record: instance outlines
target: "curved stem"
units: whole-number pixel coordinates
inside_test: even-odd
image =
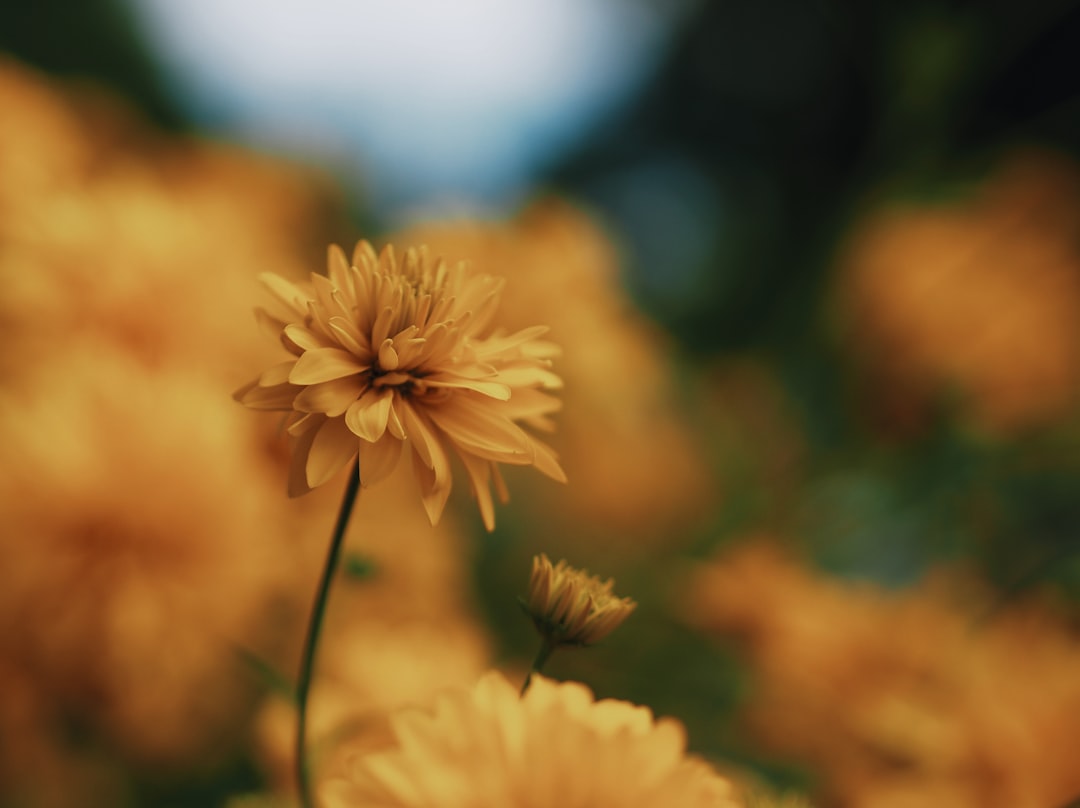
[[[307,761],[307,705],[314,667],[315,656],[331,585],[343,544],[347,525],[360,488],[359,460],[354,466],[345,491],[330,544],[325,564],[309,618],[297,681],[296,697],[297,701],[296,768],[298,792],[301,805],[305,808],[315,808]]]
[[[546,637],[544,637],[537,654],[526,677],[520,692],[520,696],[524,696],[530,685],[534,673],[540,673],[543,666],[554,651],[557,646]]]

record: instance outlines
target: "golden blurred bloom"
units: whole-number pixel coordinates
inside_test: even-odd
[[[613,593],[614,579],[602,581],[599,577],[569,566],[564,559],[553,565],[544,553],[534,557],[526,608],[541,635],[552,645],[593,645],[608,636],[634,611],[637,605],[631,598],[619,598]]]
[[[8,349],[0,359],[0,633],[0,735],[5,741],[0,770],[0,803],[50,808],[131,804],[133,779],[187,779],[235,755],[248,736],[259,687],[238,649],[270,658],[282,643],[282,601],[305,571],[293,528],[310,524],[314,503],[273,497],[281,479],[279,446],[271,448],[272,419],[247,415],[220,393],[250,368],[271,363],[271,351],[243,324],[258,286],[252,268],[303,278],[304,256],[339,227],[338,191],[312,170],[213,141],[158,133],[104,89],[57,80],[0,54],[0,313],[0,337]]]
[[[1050,154],[1019,153],[1009,159],[964,199],[932,204],[897,203],[872,214],[853,232],[839,263],[836,316],[845,344],[858,365],[863,385],[879,419],[891,426],[913,427],[926,421],[936,399],[956,400],[962,416],[986,433],[1007,434],[1055,422],[1075,411],[1080,400],[1080,170],[1072,160]]]
[[[1076,751],[1080,746],[1080,653],[1072,618],[1053,605],[1035,600],[1010,605],[986,620],[990,597],[954,574],[940,574],[909,590],[893,590],[815,573],[767,542],[753,541],[699,567],[687,589],[686,618],[712,635],[737,640],[752,666],[755,689],[742,717],[744,726],[772,752],[808,765],[819,779],[823,803],[918,808],[929,805],[956,808],[1031,808],[1066,805],[1080,793]]]
[[[0,465],[0,654],[13,660],[43,692],[57,727],[63,715],[131,760],[166,766],[223,754],[238,741],[255,695],[252,680],[238,663],[237,646],[258,647],[273,627],[271,616],[285,574],[276,555],[284,501],[267,503],[274,480],[253,450],[253,428],[220,393],[218,383],[181,370],[151,375],[129,357],[102,342],[71,346],[18,388],[0,393],[0,434],[7,462]]]
[[[328,254],[328,277],[312,273],[310,283],[296,284],[270,273],[260,276],[278,304],[273,311],[259,310],[261,320],[272,326],[293,358],[272,367],[236,393],[238,400],[256,409],[286,411],[287,432],[296,440],[288,491],[293,497],[323,484],[358,456],[363,486],[374,485],[395,469],[405,442],[411,445],[414,471],[430,521],[437,524],[451,490],[450,450],[461,459],[487,529],[495,527],[491,485],[504,503],[508,495],[497,464],[532,465],[551,478],[566,481],[554,452],[523,429],[519,423],[541,430],[553,429],[549,415],[559,409],[559,401],[545,391],[560,388],[561,380],[548,368],[557,348],[539,338],[547,329],[539,325],[512,333],[489,332],[502,285],[496,278],[472,272],[467,264],[431,260],[425,247],[407,250],[400,261],[391,246],[378,255],[369,243],[360,241],[350,263],[341,249],[333,245]]]
[[[632,808],[700,807],[737,808],[733,786],[702,761],[686,754],[686,733],[680,722],[670,718],[655,719],[650,709],[617,700],[596,700],[588,688],[578,683],[558,683],[539,676],[523,698],[500,673],[490,671],[473,688],[449,690],[439,697],[431,710],[410,709],[393,716],[394,748],[355,758],[347,776],[327,781],[321,793],[327,808],[379,807],[384,808],[472,808],[479,805],[515,808],[586,808],[599,805]]]
[[[341,772],[345,761],[358,750],[371,751],[389,746],[388,715],[404,707],[427,702],[446,687],[472,684],[490,664],[490,645],[480,625],[463,616],[454,615],[441,621],[416,619],[390,621],[375,617],[329,627],[319,662],[319,675],[313,687],[308,718],[313,751],[312,770],[320,774]],[[268,700],[257,718],[256,753],[269,781],[285,792],[293,786],[294,770],[296,705],[293,699],[276,696]],[[350,617],[364,614],[353,610]]]
[[[50,359],[53,351],[89,338],[117,344],[154,370],[182,364],[226,386],[271,360],[272,352],[245,323],[258,287],[253,266],[290,277],[306,277],[304,257],[335,228],[334,191],[311,170],[203,139],[167,137],[147,127],[129,110],[103,94],[85,98],[86,86],[65,88],[0,55],[0,116],[5,122],[0,133],[0,275],[5,281],[0,301],[0,339],[20,346],[0,357],[0,377],[5,381]]]

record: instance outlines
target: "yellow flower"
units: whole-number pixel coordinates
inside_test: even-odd
[[[539,676],[524,698],[498,672],[490,672],[474,688],[446,691],[429,711],[413,709],[398,713],[391,721],[396,745],[390,749],[355,758],[347,776],[325,782],[321,797],[326,807],[377,806],[381,808],[470,808],[481,805],[505,808],[585,808],[589,806],[714,808],[737,808],[732,785],[699,759],[686,755],[686,733],[681,723],[668,717],[656,720],[649,709],[618,700],[597,700],[582,683],[557,683]]]
[[[508,494],[496,464],[534,465],[553,480],[566,480],[554,452],[520,426],[551,430],[549,415],[559,408],[559,401],[544,391],[561,387],[561,380],[548,368],[556,347],[538,338],[547,330],[539,325],[510,334],[488,332],[500,298],[501,280],[471,272],[467,264],[430,260],[426,248],[409,249],[400,261],[390,246],[378,255],[369,243],[360,241],[349,263],[340,247],[329,248],[328,277],[312,274],[310,283],[296,284],[269,273],[260,277],[278,302],[277,311],[259,311],[261,319],[276,331],[292,358],[270,368],[235,395],[252,408],[287,411],[287,430],[296,442],[289,484],[290,495],[296,496],[324,483],[359,455],[361,480],[366,487],[380,481],[397,465],[403,444],[411,444],[413,465],[430,521],[437,523],[451,490],[450,450],[464,465],[487,529],[494,529],[491,483],[504,503]]]
[[[602,581],[599,577],[571,567],[562,559],[554,567],[544,553],[534,557],[526,609],[540,633],[553,645],[592,645],[609,635],[633,612],[637,605],[632,599],[617,597],[613,592],[613,580]]]

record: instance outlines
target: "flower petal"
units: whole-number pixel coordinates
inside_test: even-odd
[[[294,400],[293,407],[302,412],[322,412],[331,417],[341,416],[351,405],[355,404],[364,392],[367,385],[365,380],[359,376],[353,375],[304,387]]]
[[[255,309],[255,315],[258,326],[267,336],[277,339],[287,324],[288,320],[284,320],[263,308],[259,307]]]
[[[402,406],[400,397],[395,396],[393,399],[393,405],[390,411],[387,424],[387,429],[392,435],[400,440],[405,440],[407,436],[404,427],[401,417],[398,410]]]
[[[402,441],[385,434],[382,439],[374,443],[359,440],[360,474],[362,486],[367,487],[378,483],[391,473],[398,463],[403,445]]]
[[[258,279],[276,299],[301,319],[306,309],[307,303],[312,297],[308,290],[289,281],[273,273],[266,272],[259,275]]]
[[[273,366],[262,372],[257,380],[257,384],[261,387],[273,387],[288,382],[289,376],[292,369],[297,360],[293,359],[285,361]]]
[[[254,382],[234,392],[234,398],[243,404],[253,409],[278,411],[292,409],[292,403],[297,393],[301,388],[287,383],[271,387],[262,387]]]
[[[563,388],[563,379],[546,367],[531,363],[507,367],[500,367],[498,377],[499,381],[513,388],[538,387],[554,390]]]
[[[399,362],[399,358],[397,352],[394,347],[392,339],[388,338],[381,343],[378,353],[378,358],[379,366],[382,370],[391,371],[397,369]]]
[[[318,429],[311,444],[306,465],[306,480],[309,488],[315,488],[326,482],[358,454],[358,441],[345,424],[343,418],[329,418]]]
[[[292,460],[289,468],[288,491],[289,497],[296,497],[306,493],[311,490],[307,480],[306,468],[311,446],[320,429],[324,416],[318,415],[312,415],[303,417],[302,422],[310,427],[300,433],[290,433],[297,435],[293,448]]]
[[[367,357],[371,354],[370,346],[366,344],[366,339],[353,323],[342,317],[335,316],[329,319],[328,326],[339,343],[348,351],[359,357]]]
[[[452,480],[448,477],[445,481],[440,481],[435,472],[426,465],[416,450],[417,444],[413,442],[413,464],[414,474],[421,490],[422,501],[430,522],[432,526],[437,526],[450,493]]]
[[[491,463],[468,452],[458,452],[470,479],[470,488],[477,501],[485,528],[490,532],[494,530],[495,524],[494,506],[490,487]]]
[[[283,337],[302,351],[306,351],[315,350],[320,348],[331,347],[314,333],[304,326],[294,323],[290,323],[283,330]]]
[[[342,248],[336,244],[332,244],[328,246],[327,255],[327,269],[329,277],[335,287],[342,289],[348,289],[349,263]]]
[[[522,455],[521,462],[528,462],[527,458],[531,456],[531,439],[525,431],[483,400],[471,401],[465,396],[458,396],[440,406],[431,406],[427,411],[435,425],[456,443],[464,447],[502,455]]]
[[[367,442],[374,443],[380,440],[386,431],[394,395],[391,388],[376,389],[369,388],[349,406],[345,415],[345,422],[350,430],[356,435]]]
[[[343,350],[334,348],[320,348],[307,351],[299,357],[289,377],[290,383],[302,385],[320,383],[362,372],[370,368],[361,363],[351,354]]]
[[[430,469],[434,469],[438,452],[442,450],[440,443],[431,426],[418,414],[416,410],[408,400],[401,398],[400,412],[407,436],[424,465]]]
[[[326,416],[322,413],[312,413],[302,414],[292,411],[286,418],[284,425],[285,431],[290,435],[294,437],[298,437],[322,423]]]
[[[537,440],[533,440],[534,459],[533,464],[536,469],[550,478],[558,482],[567,483],[567,478],[565,472],[559,463],[556,453],[547,445]]]
[[[386,306],[380,310],[376,319],[372,327],[371,336],[371,342],[373,346],[376,345],[382,346],[385,340],[389,337],[396,315],[394,308]]]
[[[508,401],[511,397],[511,387],[500,381],[488,381],[462,377],[456,377],[449,374],[439,374],[423,379],[427,386],[432,387],[467,389],[500,401]]]
[[[540,325],[525,328],[513,334],[497,334],[480,341],[477,346],[478,352],[482,354],[503,354],[512,349],[536,339],[549,331],[549,327]]]

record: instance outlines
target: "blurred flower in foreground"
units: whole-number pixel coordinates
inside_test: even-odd
[[[148,129],[125,107],[103,96],[64,95],[28,69],[0,59],[0,213],[0,274],[5,284],[0,300],[0,337],[8,344],[18,340],[19,350],[0,355],[0,377],[7,378],[43,362],[59,347],[90,337],[120,346],[149,369],[182,365],[234,387],[250,368],[270,359],[270,353],[248,326],[252,296],[258,292],[254,268],[298,278],[310,246],[324,243],[322,228],[332,220],[330,191],[309,171],[237,149],[201,140],[170,138]]]
[[[891,425],[910,426],[923,422],[935,397],[956,395],[964,413],[979,428],[1001,434],[1054,422],[1075,409],[1080,394],[1080,169],[1063,157],[1023,153],[1011,158],[967,199],[933,204],[895,204],[859,224],[839,262],[837,313],[846,349],[855,356],[874,407]]]
[[[614,631],[634,610],[637,604],[631,599],[618,597],[613,593],[614,579],[603,581],[598,577],[571,567],[562,559],[554,567],[544,553],[533,558],[533,566],[525,608],[544,640],[553,646],[565,645],[585,646],[597,643]]]
[[[737,807],[733,786],[702,761],[686,755],[685,730],[675,719],[656,719],[647,708],[616,700],[596,700],[586,687],[577,683],[558,683],[539,677],[524,698],[498,672],[485,675],[474,688],[449,691],[438,698],[430,711],[417,709],[399,712],[391,721],[396,743],[393,749],[355,758],[347,777],[326,781],[321,794],[328,808],[375,806],[386,808],[470,808],[481,804],[513,808],[584,808],[601,805],[647,808]]]
[[[319,661],[319,676],[312,690],[310,720],[316,773],[340,771],[343,759],[360,750],[369,751],[388,746],[387,715],[397,709],[427,702],[448,686],[464,686],[473,682],[491,664],[488,643],[480,626],[457,615],[438,621],[417,619],[392,621],[362,618],[363,612],[352,611],[350,622],[328,627]],[[270,780],[283,792],[293,788],[295,705],[290,698],[272,697],[258,716],[257,752]]]
[[[283,572],[275,555],[282,510],[270,502],[273,479],[261,462],[253,430],[238,418],[217,384],[180,370],[150,376],[131,358],[102,343],[68,347],[18,389],[0,395],[0,436],[6,451],[0,474],[0,653],[15,660],[48,696],[52,709],[132,760],[167,768],[195,760],[220,757],[238,742],[253,701],[253,680],[241,665],[237,648],[256,646],[266,638],[268,607],[281,587]]]
[[[468,258],[481,271],[507,279],[496,322],[513,331],[539,320],[550,326],[550,338],[562,346],[574,346],[560,358],[559,371],[566,384],[558,434],[551,439],[573,484],[565,488],[530,491],[528,518],[560,523],[547,532],[578,545],[584,531],[592,541],[607,541],[627,551],[638,545],[666,541],[700,518],[715,501],[715,492],[694,435],[680,409],[666,336],[636,308],[621,284],[615,246],[586,213],[558,199],[548,199],[534,204],[512,221],[463,220],[421,223],[392,237],[395,244],[424,243],[448,259]]]
[[[712,635],[738,639],[752,664],[754,689],[745,717],[753,733],[775,752],[806,763],[819,779],[829,804],[886,806],[908,808],[931,805],[953,808],[1028,808],[1061,806],[1080,795],[1076,751],[1080,746],[1080,650],[1075,629],[1053,608],[1035,603],[1012,606],[987,618],[988,598],[952,577],[929,581],[916,591],[887,591],[873,586],[816,575],[767,544],[753,543],[700,567],[692,579],[685,606],[688,619]]]
[[[236,393],[239,400],[253,408],[288,412],[287,429],[296,441],[288,492],[295,496],[323,484],[359,455],[361,480],[366,487],[380,481],[396,467],[404,442],[411,443],[414,470],[431,524],[439,521],[451,489],[450,448],[463,462],[487,529],[495,528],[491,484],[504,502],[508,495],[496,464],[533,465],[553,479],[566,481],[553,451],[521,428],[518,422],[546,431],[553,428],[549,415],[559,408],[559,400],[544,392],[562,385],[549,368],[556,347],[538,338],[548,329],[534,326],[512,334],[488,333],[499,300],[500,282],[489,276],[472,273],[466,264],[430,260],[426,249],[409,249],[400,261],[389,246],[379,256],[367,242],[358,243],[350,264],[339,247],[329,249],[328,277],[312,274],[310,284],[294,284],[273,274],[262,277],[277,303],[275,311],[259,310],[295,359],[279,363]]]

